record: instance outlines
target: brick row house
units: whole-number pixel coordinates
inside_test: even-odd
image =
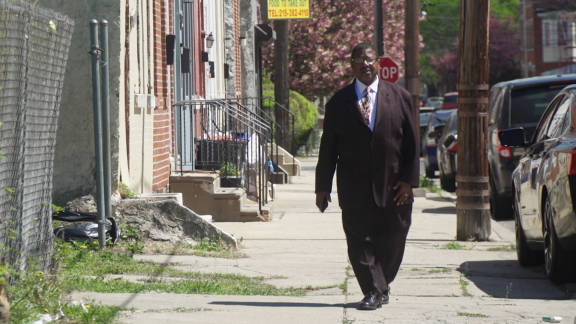
[[[520,27],[521,51],[520,56],[522,77],[527,77],[543,75],[551,75],[561,73],[576,73],[576,2],[572,0],[520,0]]]
[[[38,5],[60,11],[75,20],[75,26],[61,101],[53,177],[53,203],[63,205],[70,200],[96,192],[90,55],[90,34],[89,23],[91,19],[108,20],[109,36],[111,163],[113,192],[121,181],[136,193],[146,194],[171,192],[171,176],[187,161],[192,163],[191,171],[195,171],[196,144],[207,139],[228,138],[233,134],[222,130],[232,119],[235,125],[249,125],[239,137],[253,137],[264,132],[245,119],[255,115],[256,124],[260,121],[258,105],[247,105],[244,99],[260,97],[257,45],[255,41],[259,7],[257,0],[106,0],[38,0]],[[200,110],[208,106],[220,109],[205,113]]]

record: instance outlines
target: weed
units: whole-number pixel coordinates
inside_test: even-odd
[[[452,241],[452,242],[446,244],[441,247],[441,249],[456,250],[465,250],[466,248],[457,242]]]
[[[459,312],[457,314],[458,316],[473,317],[488,317],[487,315],[476,313]]]
[[[429,270],[429,273],[447,273],[452,271],[452,270],[447,268],[444,268],[440,269],[435,269]]]
[[[471,297],[472,295],[467,291],[467,287],[469,283],[465,280],[462,278],[461,277],[460,282],[461,288],[463,292],[462,295],[467,297]]]
[[[348,319],[345,315],[342,319],[342,324],[353,324],[355,321],[355,319]]]
[[[199,241],[194,247],[194,249],[199,250],[215,252],[219,252],[224,250],[225,248],[222,241],[222,234],[223,233],[219,232],[217,234],[213,235],[208,238],[204,238]]]
[[[127,199],[138,198],[141,196],[129,189],[128,186],[120,182],[119,185],[118,189],[121,197],[123,199]]]
[[[141,241],[141,234],[134,228],[128,225],[122,226],[121,224],[121,236],[122,240],[120,244],[124,246],[129,253],[130,251],[130,255],[133,255],[137,253],[142,253],[144,249],[144,245]]]
[[[143,312],[146,313],[190,313],[195,312],[210,311],[213,309],[205,308],[193,308],[177,307],[173,307],[175,308],[167,309],[150,309]]]
[[[512,288],[513,284],[511,282],[506,288],[505,300],[506,299],[508,299],[509,295],[512,290]]]
[[[411,271],[422,271],[422,269],[418,268],[412,268]]]
[[[488,248],[487,250],[490,251],[516,251],[516,246],[513,244],[509,244],[511,245],[508,245],[497,247]]]

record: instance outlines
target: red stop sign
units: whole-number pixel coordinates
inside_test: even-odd
[[[389,82],[394,83],[398,80],[399,76],[399,71],[398,66],[391,58],[387,57],[379,57],[379,63],[380,67],[378,72],[380,79]]]

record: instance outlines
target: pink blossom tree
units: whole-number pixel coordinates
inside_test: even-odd
[[[502,81],[506,81],[520,77],[519,59],[520,47],[516,28],[512,25],[510,16],[506,19],[500,19],[493,17],[490,20],[489,43],[489,83],[492,85]],[[442,76],[441,84],[449,91],[456,89],[458,64],[458,41],[456,41],[453,48],[443,51],[441,55],[437,56],[431,56],[431,63],[438,74]]]
[[[289,69],[290,89],[299,92],[309,99],[332,94],[350,82],[353,77],[350,67],[350,52],[353,46],[362,42],[373,43],[374,18],[373,9],[373,0],[342,1],[338,0],[311,0],[311,19],[305,20],[292,20],[289,24],[290,51],[289,56],[290,65]],[[401,65],[404,60],[404,0],[383,0],[385,54]],[[268,73],[273,73],[273,46],[263,47],[263,66]]]

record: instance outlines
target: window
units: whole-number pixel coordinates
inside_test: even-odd
[[[547,134],[549,138],[553,138],[558,137],[562,135],[566,129],[566,124],[564,123],[566,115],[569,109],[570,103],[571,101],[565,96],[563,100],[560,104],[558,108],[551,118],[550,125]]]
[[[559,97],[550,104],[550,109],[547,110],[540,121],[537,127],[535,136],[534,137],[535,142],[538,142],[547,139],[548,131],[550,122],[559,103],[562,101],[563,97]]]

